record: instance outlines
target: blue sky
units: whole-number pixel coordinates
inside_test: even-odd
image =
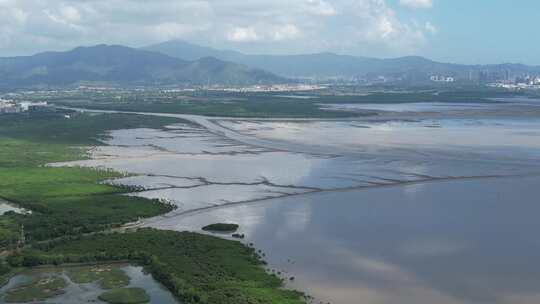
[[[434,0],[432,8],[420,10],[413,10],[397,5],[398,1],[392,1],[396,8],[396,12],[403,18],[417,18],[423,20],[430,20],[437,28],[437,34],[432,37],[420,53],[439,60],[454,62],[473,63],[500,62],[520,62],[532,64],[540,64],[540,1],[532,0],[521,0],[517,1],[503,0]]]
[[[28,55],[47,50],[66,50],[80,45],[119,44],[137,47],[173,39],[179,39],[219,48],[228,48],[250,53],[292,54],[328,51],[359,56],[390,57],[421,55],[440,61],[477,64],[484,63],[517,62],[540,65],[540,41],[537,37],[540,26],[540,1],[535,0],[267,0],[29,0],[0,0],[0,56]]]

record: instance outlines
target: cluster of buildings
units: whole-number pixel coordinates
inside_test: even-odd
[[[431,77],[430,75],[430,80],[434,82],[442,82],[451,83],[455,82],[455,78],[450,76],[436,75],[432,75]]]
[[[515,83],[518,84],[523,84],[531,86],[536,86],[540,85],[540,77],[538,76],[534,76],[526,75],[528,76],[521,77],[517,77]]]
[[[257,85],[241,87],[223,87],[217,86],[203,87],[203,89],[213,91],[236,92],[288,92],[311,91],[318,90],[326,88],[324,86],[318,85],[304,84],[276,84],[272,85]]]
[[[6,99],[0,99],[0,114],[10,114],[27,112],[36,113],[46,113],[55,112],[56,108],[52,105],[51,105],[46,102],[17,102],[12,100]]]
[[[488,86],[508,89],[515,90],[525,89],[534,90],[540,90],[540,76],[524,75],[526,76],[517,76],[514,80],[502,81],[498,81],[488,84]]]
[[[21,112],[21,109],[19,105],[14,102],[10,100],[0,99],[0,114],[4,114],[17,113]]]

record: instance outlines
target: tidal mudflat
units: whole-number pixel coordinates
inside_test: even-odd
[[[540,242],[536,236],[540,225],[537,220],[540,177],[523,178],[502,178],[420,183],[411,185],[313,194],[297,197],[283,198],[261,203],[222,208],[162,221],[158,226],[163,229],[182,230],[198,230],[204,225],[220,222],[235,222],[241,227],[237,232],[246,236],[245,242],[252,243],[264,252],[271,269],[279,271],[290,287],[302,290],[324,302],[352,304],[361,303],[450,303],[454,304],[475,303],[539,303],[540,268],[537,262],[540,253]]]
[[[532,218],[536,214],[540,168],[540,118],[536,104],[513,102],[473,105],[475,109],[428,111],[414,107],[402,113],[378,109],[376,117],[341,120],[292,120],[208,118],[188,115],[158,114],[190,120],[192,124],[175,125],[163,130],[137,129],[111,132],[108,146],[95,148],[90,160],[57,165],[89,166],[110,168],[136,175],[111,182],[140,187],[132,195],[165,199],[177,205],[178,209],[166,215],[142,221],[138,225],[165,229],[201,231],[202,226],[218,222],[238,223],[246,242],[252,242],[264,251],[272,269],[277,269],[293,286],[308,292],[320,300],[336,303],[498,303],[538,303],[540,269],[526,266],[540,254],[533,233],[540,228]]]

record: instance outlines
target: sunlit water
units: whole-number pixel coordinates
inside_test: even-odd
[[[246,243],[253,242],[265,252],[271,268],[280,270],[284,278],[296,277],[287,285],[306,291],[320,301],[349,304],[366,303],[538,303],[540,299],[540,269],[533,264],[540,253],[535,235],[540,227],[536,218],[540,184],[540,108],[532,101],[513,101],[491,105],[479,104],[457,109],[424,109],[414,105],[403,113],[381,110],[376,117],[342,120],[275,120],[208,118],[186,115],[158,114],[190,120],[196,124],[178,124],[166,130],[139,129],[114,131],[107,142],[110,146],[94,149],[92,160],[59,165],[78,165],[110,168],[139,175],[111,182],[141,186],[141,191],[130,195],[166,199],[176,204],[179,208],[171,214],[142,221],[139,225],[165,229],[198,231],[206,224],[223,221],[239,223]]]
[[[540,211],[540,177],[420,183],[411,185],[327,193],[278,199],[267,202],[219,209],[162,221],[159,228],[178,230],[198,230],[205,225],[217,222],[234,222],[240,225],[239,233],[246,234],[245,242],[252,242],[265,253],[272,269],[282,271],[285,279],[295,276],[295,280],[288,286],[304,290],[321,300],[342,303],[540,303],[540,266],[537,261],[540,254],[540,239],[536,236],[540,226],[537,215]]]

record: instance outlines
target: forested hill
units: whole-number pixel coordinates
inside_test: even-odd
[[[18,87],[42,85],[67,85],[88,82],[139,85],[172,84],[218,84],[233,85],[281,83],[287,80],[262,70],[250,68],[246,66],[209,57],[201,58],[191,61],[171,57],[164,54],[115,45],[99,45],[91,47],[79,47],[67,52],[47,52],[31,56],[0,58],[0,86],[9,87]]]

